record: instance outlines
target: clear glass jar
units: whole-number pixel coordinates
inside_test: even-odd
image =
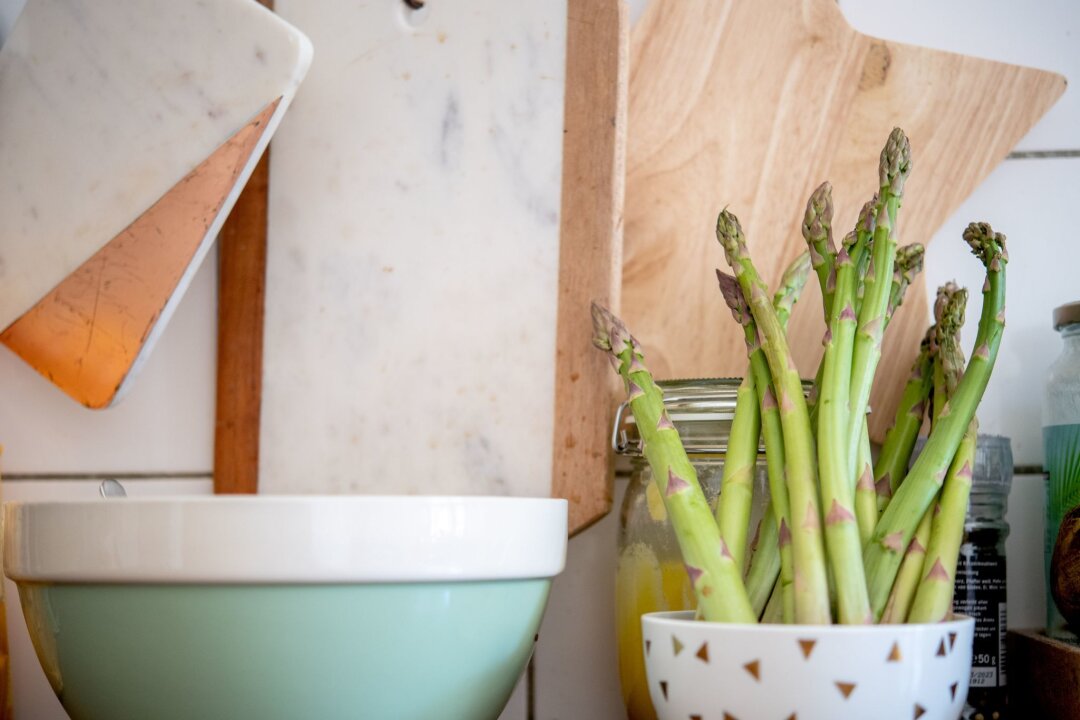
[[[1073,507],[1080,503],[1080,302],[1057,307],[1053,313],[1053,325],[1063,339],[1063,350],[1048,371],[1043,406],[1043,429],[1045,460],[1048,484],[1047,489],[1045,552],[1045,569],[1047,584],[1047,630],[1050,635],[1058,637],[1073,637],[1066,628],[1065,621],[1057,609],[1049,590],[1050,561],[1062,518]]]
[[[1006,684],[1005,647],[1007,627],[1006,566],[1005,544],[1009,531],[1006,515],[1013,470],[1013,459],[1009,437],[979,435],[968,511],[965,523],[965,532],[958,560],[953,608],[957,612],[973,617],[976,621],[971,679],[964,717],[973,720],[999,720],[1006,717]]]
[[[639,441],[628,406],[624,404],[617,413],[613,435],[614,450],[629,461],[629,483],[621,510],[618,540],[618,561],[616,573],[616,613],[620,680],[629,720],[656,720],[656,715],[649,697],[643,657],[640,616],[653,611],[693,609],[696,603],[664,505],[647,463],[641,455]],[[695,468],[705,495],[714,509],[721,483],[728,436],[733,418],[739,379],[661,381],[665,405]],[[768,500],[767,477],[763,449],[759,448],[758,468],[750,527],[756,528]]]

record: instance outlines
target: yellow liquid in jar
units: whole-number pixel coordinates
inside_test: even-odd
[[[683,563],[676,561],[666,561],[661,564],[652,549],[641,543],[636,543],[623,549],[618,560],[616,579],[616,616],[620,682],[629,720],[658,720],[650,699],[644,660],[640,615],[650,612],[695,609],[696,603]]]

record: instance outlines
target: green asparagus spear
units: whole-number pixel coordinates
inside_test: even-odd
[[[831,620],[825,566],[825,556],[821,525],[821,513],[816,486],[816,468],[814,443],[800,377],[790,353],[784,332],[767,291],[750,258],[743,233],[736,217],[725,209],[718,218],[717,235],[751,311],[772,378],[781,420],[785,453],[785,471],[789,493],[793,560],[795,579],[795,617],[798,622],[809,624],[829,624]]]
[[[872,254],[865,281],[864,298],[860,309],[852,356],[847,434],[850,470],[854,475],[854,457],[859,444],[873,380],[881,354],[881,345],[886,321],[896,254],[896,217],[902,200],[904,185],[911,169],[910,143],[901,129],[895,127],[882,151],[879,165],[880,197],[873,235]]]
[[[964,231],[964,238],[988,270],[983,292],[983,305],[973,355],[955,393],[941,413],[923,451],[899,488],[880,519],[873,537],[864,554],[872,605],[876,617],[880,617],[892,586],[905,548],[912,535],[911,527],[927,510],[941,486],[956,451],[987,385],[997,354],[1004,326],[1005,272],[1007,257],[1004,235],[995,232],[985,223],[973,223]]]
[[[932,516],[936,508],[936,500],[934,506],[925,513],[908,545],[880,621],[884,624],[902,624],[906,622],[918,587],[931,531]]]
[[[887,431],[874,472],[875,485],[878,496],[879,513],[884,509],[899,483],[903,479],[926,412],[926,404],[929,400],[932,378],[932,364],[931,347],[932,337],[936,331],[936,326],[932,326],[924,338],[909,378],[901,396],[892,427]]]
[[[836,288],[830,317],[824,340],[823,379],[818,403],[819,409],[817,439],[822,505],[828,509],[825,519],[825,540],[837,595],[839,621],[844,624],[858,624],[870,622],[869,603],[861,557],[861,545],[854,510],[853,460],[849,460],[846,430],[848,425],[850,377],[853,340],[856,328],[854,302],[858,271],[851,257],[862,253],[854,230],[845,239],[836,259]]]
[[[752,374],[746,374],[737,391],[735,415],[730,429],[723,467],[721,489],[716,512],[716,516],[721,535],[740,570],[744,567],[746,546],[760,436],[760,412]]]
[[[748,352],[750,369],[747,374],[753,377],[761,414],[762,433],[765,445],[771,500],[770,509],[775,515],[773,527],[778,531],[778,551],[780,558],[780,575],[779,596],[782,600],[784,622],[794,622],[794,573],[792,565],[790,538],[791,520],[784,468],[785,458],[781,423],[766,359],[761,349],[752,315],[735,278],[717,271],[722,294],[737,321],[743,326]],[[781,327],[785,330],[793,306],[805,285],[810,269],[809,254],[804,253],[793,261],[785,271],[773,301]],[[759,588],[749,587],[752,600]]]
[[[951,607],[955,573],[971,485],[978,422],[973,417],[952,461],[937,502],[938,511],[933,516],[926,553],[917,589],[907,622],[938,622],[946,619]],[[945,385],[944,394],[948,400],[952,398],[963,372],[963,355],[960,345],[960,333],[967,301],[967,291],[950,283],[942,289],[935,305],[938,322],[938,344],[936,365],[940,365]]]
[[[977,437],[977,420],[973,418],[952,462],[942,490],[938,513],[933,517],[929,542],[922,570],[922,576],[907,621],[913,623],[946,621],[951,614],[956,570],[971,487]]]
[[[758,526],[749,568],[746,579],[746,585],[751,604],[756,615],[760,618],[768,601],[775,589],[779,589],[777,582],[781,569],[778,528],[774,510],[771,501]]]
[[[925,248],[921,244],[914,243],[897,248],[894,272],[886,315],[886,327],[901,304],[907,289],[923,267]]]
[[[647,368],[639,345],[622,322],[606,309],[593,303],[594,346],[608,353],[624,382],[632,412],[644,444],[643,451],[662,496],[702,613],[706,621],[756,623],[757,617],[752,608],[741,575],[741,567],[736,564],[721,536],[692,464],[687,456],[677,431],[664,409],[662,392],[655,384]]]
[[[858,526],[860,542],[860,566],[861,564],[861,548],[870,540],[879,515],[876,489],[873,479],[872,456],[868,428],[864,422],[856,465],[858,478],[855,493],[855,513]]]
[[[809,247],[810,261],[817,276],[822,294],[826,320],[830,315],[833,298],[833,288],[830,279],[833,273],[836,251],[832,233],[833,206],[832,201],[832,188],[830,183],[824,181],[812,194],[807,203],[802,229],[802,233]]]
[[[967,293],[951,282],[938,289],[934,307],[935,321],[924,340],[928,347],[928,354],[932,361],[932,366],[928,374],[932,375],[934,394],[938,401],[931,411],[931,427],[936,424],[948,398],[954,393],[962,369],[962,361],[945,361],[941,349],[943,339],[956,336],[963,321]],[[903,623],[907,621],[922,576],[927,547],[931,538],[932,518],[938,514],[940,496],[936,496],[929,509],[924,514],[907,548],[887,603],[882,623]],[[958,344],[945,344],[958,350]]]

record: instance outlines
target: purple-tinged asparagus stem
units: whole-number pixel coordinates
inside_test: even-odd
[[[688,458],[677,431],[664,409],[663,396],[646,367],[640,347],[623,323],[609,311],[594,303],[592,307],[595,346],[611,355],[623,380],[635,421],[644,442],[644,453],[664,501],[700,610],[706,620],[720,622],[756,623],[757,617],[752,608],[742,579],[741,567],[736,564],[721,537],[711,509],[698,481],[696,471]]]
[[[770,505],[775,518],[778,535],[777,549],[780,559],[780,581],[778,589],[784,602],[783,607],[793,613],[794,607],[793,582],[794,574],[790,543],[790,528],[791,522],[787,487],[783,471],[784,453],[778,410],[774,398],[767,363],[759,342],[752,315],[735,278],[718,271],[717,276],[722,294],[736,321],[743,327],[749,360],[749,376],[753,377],[758,401],[765,447],[771,500]],[[794,622],[793,615],[785,613],[785,622]],[[755,595],[760,588],[755,588],[751,595]]]
[[[846,440],[849,450],[850,472],[854,473],[853,459],[858,447],[868,405],[871,388],[881,354],[881,347],[886,321],[896,254],[896,216],[902,200],[904,184],[911,168],[910,145],[902,130],[895,127],[882,151],[879,164],[880,200],[874,228],[871,258],[864,284],[864,294],[858,318],[858,326],[852,350],[848,422]]]
[[[975,350],[953,396],[938,418],[925,447],[879,520],[873,539],[866,549],[864,559],[875,617],[880,617],[896,576],[904,548],[912,535],[912,525],[924,514],[942,485],[947,471],[988,383],[997,355],[1004,326],[1006,248],[1004,235],[995,232],[985,223],[972,223],[964,233],[964,238],[987,269],[987,279],[983,293],[983,306],[975,342]]]
[[[822,515],[816,487],[816,467],[814,443],[800,377],[787,344],[786,337],[765,286],[751,261],[742,230],[735,216],[725,209],[718,218],[717,235],[751,311],[771,374],[782,425],[785,454],[785,471],[789,493],[795,594],[795,614],[797,622],[808,624],[827,624],[831,622],[823,538],[821,523]]]
[[[832,276],[835,261],[836,249],[832,234],[832,219],[833,215],[832,188],[830,183],[824,181],[812,194],[807,203],[802,226],[802,234],[809,247],[810,261],[817,276],[822,294],[826,320],[830,316],[834,289],[830,280]]]
[[[780,582],[777,593],[782,605],[784,622],[794,623],[794,573],[792,563],[790,536],[791,520],[784,467],[785,457],[781,422],[766,358],[761,348],[752,315],[736,279],[717,270],[722,294],[734,317],[743,326],[749,357],[749,375],[753,377],[761,414],[762,435],[764,440],[771,498],[769,510],[773,512],[778,536],[778,551],[780,559]],[[781,328],[785,330],[793,306],[805,285],[810,269],[808,253],[804,253],[795,259],[784,272],[773,302]],[[747,581],[752,600],[759,589]]]

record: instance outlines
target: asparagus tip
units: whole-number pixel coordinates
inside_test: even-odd
[[[802,229],[803,236],[809,244],[822,243],[827,243],[831,237],[831,228],[833,212],[832,187],[827,180],[815,189],[807,202]]]
[[[600,304],[593,302],[591,308],[594,334],[592,340],[594,346],[599,349],[614,354],[618,354],[625,344],[637,345],[623,322],[609,310]]]
[[[881,153],[879,167],[879,178],[881,187],[888,187],[891,194],[896,197],[902,196],[905,182],[911,170],[911,154],[910,143],[902,128],[896,127],[891,133]]]
[[[735,320],[744,325],[747,319],[748,307],[738,282],[734,276],[717,269],[716,273],[721,293]]]
[[[963,234],[963,238],[969,245],[974,253],[990,271],[1000,270],[1000,264],[1008,262],[1008,254],[1006,248],[1006,235],[994,231],[988,223],[982,222],[973,222],[968,225]]]
[[[723,247],[729,264],[734,264],[735,259],[746,253],[745,236],[737,217],[725,208],[721,212],[718,217],[716,228],[717,239]]]
[[[865,203],[860,212],[856,226],[856,230],[862,232],[870,234],[874,232],[876,225],[876,208],[879,200],[879,196],[876,192],[871,199]]]

